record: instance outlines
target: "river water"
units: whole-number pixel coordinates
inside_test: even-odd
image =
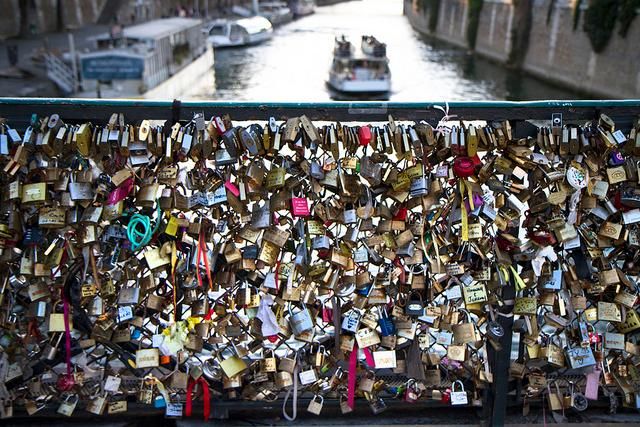
[[[215,50],[215,89],[209,83],[198,89],[198,99],[261,101],[312,101],[319,102],[343,98],[331,91],[326,85],[335,37],[344,34],[353,42],[359,43],[361,35],[370,33],[386,44],[392,77],[392,91],[387,99],[391,101],[471,100],[580,99],[579,94],[555,87],[469,54],[464,50],[426,38],[413,29],[402,12],[402,0],[355,0],[330,6],[316,8],[316,13],[276,28],[272,39],[260,45],[242,48]]]

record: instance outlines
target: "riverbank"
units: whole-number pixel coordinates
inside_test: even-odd
[[[478,5],[467,0],[404,0],[404,12],[413,28],[423,34],[473,51],[479,55],[509,67],[518,69],[545,81],[600,98],[640,98],[640,63],[637,59],[637,42],[640,38],[640,22],[632,22],[626,37],[619,36],[617,26],[608,44],[602,52],[596,53],[593,49],[587,33],[583,31],[585,12],[578,14],[574,30],[574,14],[572,2],[557,0],[533,0],[531,5],[527,2],[514,3],[510,0],[483,0],[477,19],[477,32],[470,37],[470,21],[469,4]]]

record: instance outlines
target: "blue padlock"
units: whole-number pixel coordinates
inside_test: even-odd
[[[381,331],[381,336],[388,336],[395,335],[396,331],[395,325],[383,307],[379,311],[380,316],[378,321]]]
[[[367,296],[369,295],[372,285],[373,287],[373,282],[372,284],[370,284],[361,289],[356,289],[356,293],[360,295]]]
[[[166,407],[166,403],[164,398],[161,394],[154,399],[154,407],[157,408],[162,408]]]

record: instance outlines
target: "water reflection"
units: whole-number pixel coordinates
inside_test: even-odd
[[[500,99],[513,100],[582,98],[579,94],[552,86],[469,54],[464,50],[426,38],[413,30],[402,13],[402,0],[358,0],[316,9],[316,13],[276,29],[274,37],[263,44],[246,48],[215,50],[215,88],[204,86],[199,88],[200,98],[224,100],[275,101],[327,101],[333,98],[341,100],[354,98],[336,93],[326,85],[332,54],[334,37],[344,33],[354,42],[359,43],[361,34],[372,34],[386,44],[392,76],[392,91],[387,98],[392,101],[459,100],[483,100]]]

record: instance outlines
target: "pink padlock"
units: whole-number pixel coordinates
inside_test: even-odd
[[[309,205],[307,199],[303,197],[300,198],[296,197],[292,197],[291,201],[292,207],[292,212],[294,216],[299,217],[305,217],[310,215]]]
[[[237,186],[234,185],[231,181],[227,180],[224,185],[227,190],[232,193],[235,197],[239,197],[240,196],[240,192]]]

